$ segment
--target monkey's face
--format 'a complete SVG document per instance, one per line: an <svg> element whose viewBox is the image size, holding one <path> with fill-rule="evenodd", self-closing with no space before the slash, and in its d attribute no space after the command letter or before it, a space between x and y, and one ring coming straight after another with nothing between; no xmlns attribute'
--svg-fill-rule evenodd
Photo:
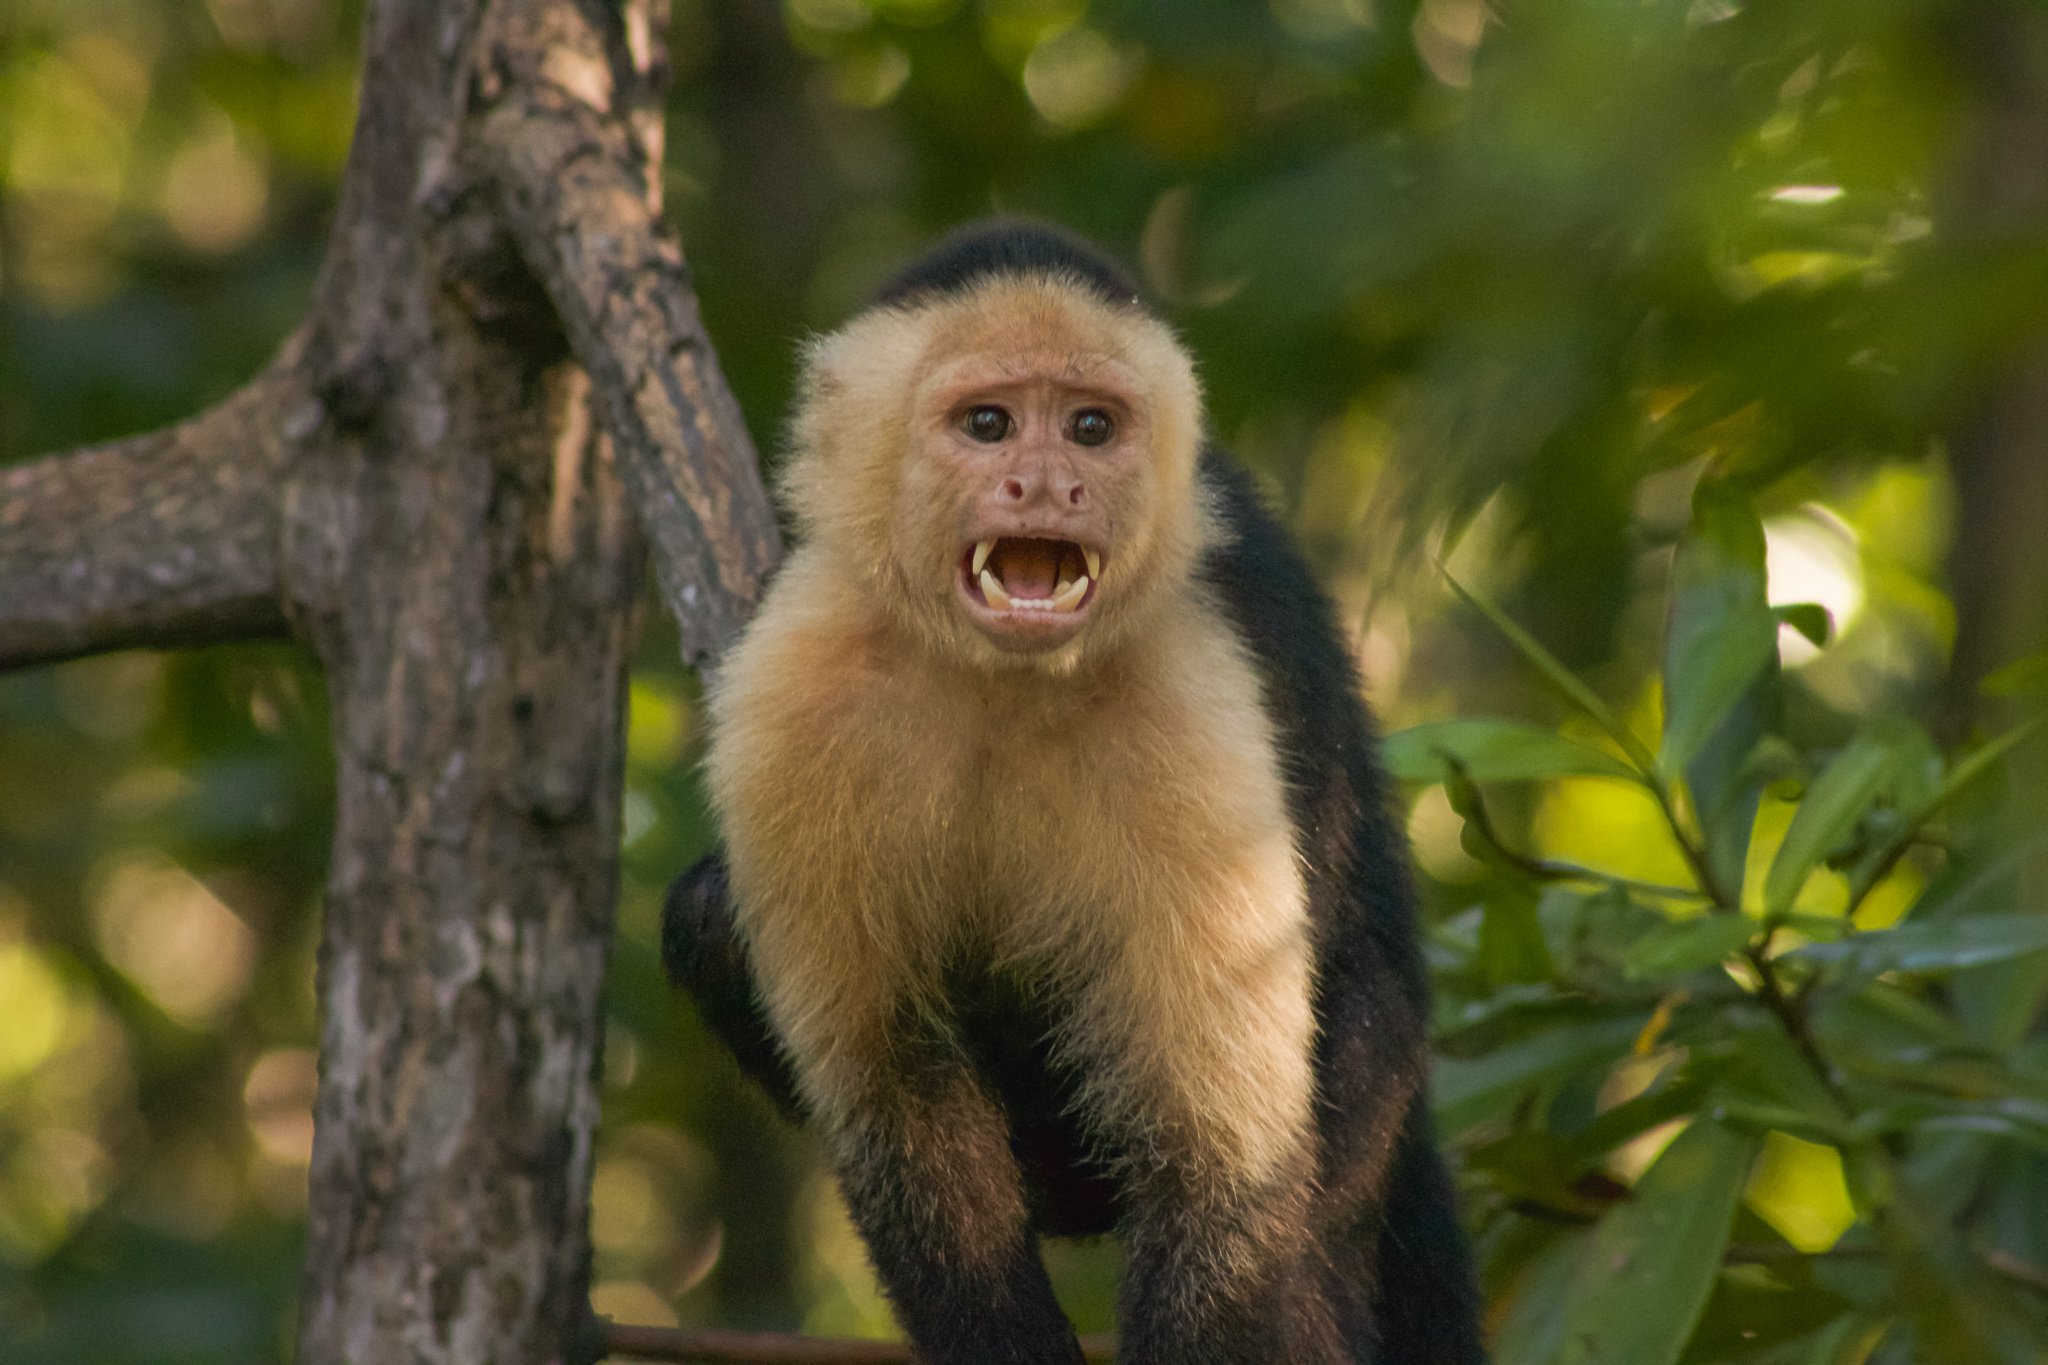
<svg viewBox="0 0 2048 1365"><path fill-rule="evenodd" d="M871 312L816 347L784 492L843 579L864 576L872 603L913 627L935 651L983 667L1028 661L1061 668L1116 639L1163 584L1184 582L1208 527L1193 475L1200 434L1199 399L1188 358L1161 324L1138 308L1108 305L1058 281L1009 279L912 309Z"/></svg>
<svg viewBox="0 0 2048 1365"><path fill-rule="evenodd" d="M1114 358L972 353L936 368L917 405L913 482L948 501L955 530L947 545L953 599L969 625L999 650L1032 653L1059 648L1085 630L1108 572L1118 565L1117 533L1139 521L1151 489L1147 408L1139 376Z"/></svg>

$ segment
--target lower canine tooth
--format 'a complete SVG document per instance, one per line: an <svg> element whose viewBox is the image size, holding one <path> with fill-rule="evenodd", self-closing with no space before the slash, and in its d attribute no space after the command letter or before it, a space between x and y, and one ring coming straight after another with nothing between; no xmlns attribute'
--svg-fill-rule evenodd
<svg viewBox="0 0 2048 1365"><path fill-rule="evenodd" d="M989 605L997 610L1009 610L1012 604L1012 600L992 573L984 568L979 573L979 584Z"/></svg>
<svg viewBox="0 0 2048 1365"><path fill-rule="evenodd" d="M1063 586L1051 600L1050 605L1055 611L1068 612L1073 610L1088 590L1090 583L1090 577L1084 576Z"/></svg>

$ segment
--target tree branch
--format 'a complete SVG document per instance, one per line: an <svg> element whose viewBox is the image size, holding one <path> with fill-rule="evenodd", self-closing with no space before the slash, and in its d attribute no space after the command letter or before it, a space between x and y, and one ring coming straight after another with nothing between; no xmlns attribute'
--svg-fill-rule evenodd
<svg viewBox="0 0 2048 1365"><path fill-rule="evenodd" d="M501 200L501 217L557 311L576 358L589 373L650 547L664 598L679 624L685 658L695 664L714 658L750 614L780 553L780 539L758 469L757 453L705 333L680 247L662 226L648 164L659 165L658 121L633 118L637 99L662 66L657 34L597 31L587 9L547 0L516 0L503 6L497 40L479 60L487 93L496 88L476 141Z"/></svg>
<svg viewBox="0 0 2048 1365"><path fill-rule="evenodd" d="M279 602L279 475L287 460L296 389L280 364L213 408L180 424L120 441L47 456L0 470L0 670L129 646L190 646L224 639L283 635L288 627Z"/></svg>
<svg viewBox="0 0 2048 1365"><path fill-rule="evenodd" d="M914 1365L915 1358L904 1343L813 1338L779 1334L651 1327L605 1323L602 1327L602 1342L607 1358L666 1362L670 1365ZM1108 1336L1086 1336L1081 1339L1084 1355L1089 1362L1107 1362L1113 1359L1113 1342Z"/></svg>

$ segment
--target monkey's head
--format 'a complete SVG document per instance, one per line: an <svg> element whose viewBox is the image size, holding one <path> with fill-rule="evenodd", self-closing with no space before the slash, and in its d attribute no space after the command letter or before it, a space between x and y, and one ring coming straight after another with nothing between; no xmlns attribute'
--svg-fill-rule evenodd
<svg viewBox="0 0 2048 1365"><path fill-rule="evenodd" d="M869 606L914 631L933 651L986 668L1024 663L1061 670L1111 646L1170 589L1185 584L1212 527L1195 471L1203 430L1198 387L1186 352L1108 263L1058 233L1029 225L1003 224L971 232L942 246L885 290L876 305L809 349L782 490L808 542Z"/></svg>

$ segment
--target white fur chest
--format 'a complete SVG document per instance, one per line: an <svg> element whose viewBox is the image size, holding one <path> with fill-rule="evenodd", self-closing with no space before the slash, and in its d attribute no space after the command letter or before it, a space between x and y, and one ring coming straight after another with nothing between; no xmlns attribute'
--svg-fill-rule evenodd
<svg viewBox="0 0 2048 1365"><path fill-rule="evenodd" d="M1213 612L1194 604L1148 648L1099 671L1062 679L1025 672L966 678L957 671L868 666L856 642L833 640L830 664L797 646L806 637L789 631L738 652L718 695L709 775L735 872L741 919L751 933L764 919L847 920L868 938L877 966L913 974L976 942L1000 954L1062 960L1138 930L1191 935L1195 952L1243 931L1206 922L1226 910L1209 889L1253 877L1273 892L1255 916L1269 931L1301 916L1301 896L1270 725L1260 708L1255 670Z"/></svg>

